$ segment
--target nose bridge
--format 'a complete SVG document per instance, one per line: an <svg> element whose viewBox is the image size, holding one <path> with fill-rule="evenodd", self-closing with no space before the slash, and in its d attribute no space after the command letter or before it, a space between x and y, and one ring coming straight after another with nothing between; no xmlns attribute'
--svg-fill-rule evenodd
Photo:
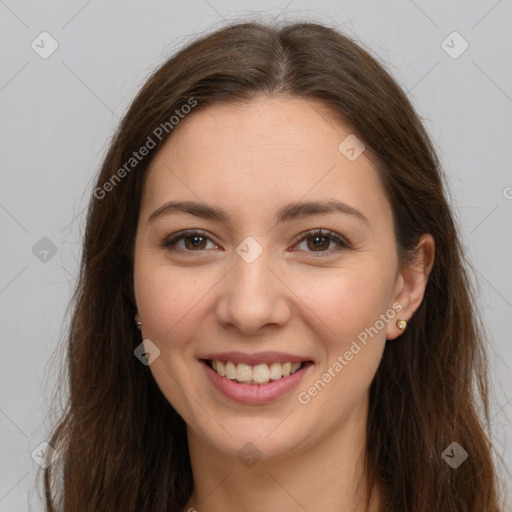
<svg viewBox="0 0 512 512"><path fill-rule="evenodd" d="M248 332L255 332L265 324L281 324L286 321L289 315L289 309L286 303L285 287L275 274L272 251L265 247L253 237L248 237L239 244L233 257L233 267L229 275L227 283L219 309L219 322L233 324L241 330Z"/></svg>
<svg viewBox="0 0 512 512"><path fill-rule="evenodd" d="M235 288L242 294L248 294L254 297L262 295L262 292L268 292L271 285L269 277L272 275L268 267L272 264L270 250L264 247L252 237L249 237L236 247L236 255L234 258L234 277L236 280L236 284ZM269 294L263 293L264 296Z"/></svg>

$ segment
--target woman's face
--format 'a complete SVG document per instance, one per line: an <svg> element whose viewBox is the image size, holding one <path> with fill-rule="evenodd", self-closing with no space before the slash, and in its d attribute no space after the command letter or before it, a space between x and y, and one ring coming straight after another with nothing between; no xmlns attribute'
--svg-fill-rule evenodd
<svg viewBox="0 0 512 512"><path fill-rule="evenodd" d="M372 163L347 128L331 120L322 104L295 98L263 98L244 104L215 105L192 114L179 125L152 163L142 201L136 239L134 278L136 303L146 349L155 356L154 346L160 351L149 367L162 392L187 423L190 441L221 454L272 457L310 447L348 424L365 429L369 386L380 362L386 339L398 336L397 318L409 318L401 295L405 287L397 257L391 209ZM188 202L184 207L171 207L170 202ZM193 231L178 238L183 229ZM184 211L193 205L195 213ZM327 204L336 201L337 208Z"/></svg>

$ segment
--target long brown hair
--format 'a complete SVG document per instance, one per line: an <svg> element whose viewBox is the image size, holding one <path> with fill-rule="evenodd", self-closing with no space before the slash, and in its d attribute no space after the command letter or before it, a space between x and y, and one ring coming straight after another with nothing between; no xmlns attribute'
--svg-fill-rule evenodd
<svg viewBox="0 0 512 512"><path fill-rule="evenodd" d="M442 171L431 140L406 95L371 53L335 29L309 22L278 26L253 22L233 24L195 40L160 66L145 83L122 120L105 157L88 210L80 272L73 300L66 359L69 398L48 442L61 456L43 472L47 511L182 511L192 490L193 483L184 422L164 397L148 369L133 354L142 339L134 323L133 270L133 249L142 191L149 163L172 132L171 117L195 101L192 114L215 102L247 101L254 97L286 95L323 101L336 118L360 137L375 162L393 210L397 246L404 259L411 253L423 233L430 233L436 241L436 255L423 301L403 335L387 345L370 390L366 468L370 491L377 483L382 490L382 512L495 512L499 511L498 486L490 437L487 366L484 345L463 254L444 189ZM468 451L468 458L455 470L441 456L453 441ZM133 161L133 151L151 146L146 156Z"/></svg>

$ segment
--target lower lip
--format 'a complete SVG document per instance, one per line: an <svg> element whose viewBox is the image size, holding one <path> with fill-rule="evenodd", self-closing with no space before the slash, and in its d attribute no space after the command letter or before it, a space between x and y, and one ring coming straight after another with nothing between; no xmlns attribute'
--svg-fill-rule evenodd
<svg viewBox="0 0 512 512"><path fill-rule="evenodd" d="M220 375L207 365L205 361L200 361L205 371L208 378L213 386L226 397L237 402L247 404L263 404L272 402L282 397L298 386L300 382L313 364L306 364L300 370L289 376L270 382L267 384L253 385L238 383Z"/></svg>

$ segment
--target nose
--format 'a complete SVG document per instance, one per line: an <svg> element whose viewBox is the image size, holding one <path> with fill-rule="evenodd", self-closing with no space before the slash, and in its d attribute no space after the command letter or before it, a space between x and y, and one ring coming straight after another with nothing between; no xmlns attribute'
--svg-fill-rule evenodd
<svg viewBox="0 0 512 512"><path fill-rule="evenodd" d="M233 258L233 267L223 280L221 297L218 303L217 316L219 323L226 328L235 327L241 332L248 334L254 334L266 328L273 329L284 326L289 320L291 315L290 299L293 294L285 283L285 279L280 275L279 268L268 249L264 249L254 261L250 262L237 254Z"/></svg>

